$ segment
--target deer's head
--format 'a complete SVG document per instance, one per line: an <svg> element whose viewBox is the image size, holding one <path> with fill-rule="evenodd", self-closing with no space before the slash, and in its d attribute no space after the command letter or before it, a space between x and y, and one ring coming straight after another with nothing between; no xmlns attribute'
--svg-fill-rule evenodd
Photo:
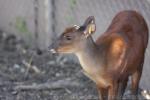
<svg viewBox="0 0 150 100"><path fill-rule="evenodd" d="M76 25L75 25L71 27L66 28L64 32L49 46L49 50L53 53L74 53L78 51L83 45L84 41L85 41L90 37L92 36L90 35L94 33L96 29L95 20L93 16L88 17L85 21L84 24L80 26Z"/></svg>

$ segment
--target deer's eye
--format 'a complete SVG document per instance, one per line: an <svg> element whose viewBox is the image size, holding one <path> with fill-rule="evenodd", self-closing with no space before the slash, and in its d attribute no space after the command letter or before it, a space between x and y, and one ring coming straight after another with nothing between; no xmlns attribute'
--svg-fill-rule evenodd
<svg viewBox="0 0 150 100"><path fill-rule="evenodd" d="M65 39L70 40L73 38L70 36L65 36L64 35Z"/></svg>

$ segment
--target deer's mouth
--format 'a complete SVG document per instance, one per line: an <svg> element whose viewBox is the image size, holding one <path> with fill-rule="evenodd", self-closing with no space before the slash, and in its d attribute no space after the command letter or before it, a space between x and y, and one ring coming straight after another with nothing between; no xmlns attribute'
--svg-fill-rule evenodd
<svg viewBox="0 0 150 100"><path fill-rule="evenodd" d="M56 47L55 45L55 47L52 45L48 47L48 51L54 54L57 53L73 53L73 51L71 47L69 46L62 46Z"/></svg>
<svg viewBox="0 0 150 100"><path fill-rule="evenodd" d="M58 52L54 49L50 49L49 51L54 54L55 53L56 53Z"/></svg>
<svg viewBox="0 0 150 100"><path fill-rule="evenodd" d="M69 53L61 49L50 49L49 51L54 54L57 53Z"/></svg>

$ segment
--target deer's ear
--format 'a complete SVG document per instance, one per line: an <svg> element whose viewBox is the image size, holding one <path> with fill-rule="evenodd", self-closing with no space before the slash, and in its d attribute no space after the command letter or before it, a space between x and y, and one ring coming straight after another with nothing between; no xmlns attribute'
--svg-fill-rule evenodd
<svg viewBox="0 0 150 100"><path fill-rule="evenodd" d="M94 16L89 16L86 20L83 26L85 27L84 33L86 37L87 37L92 34L96 31L96 27L95 20Z"/></svg>

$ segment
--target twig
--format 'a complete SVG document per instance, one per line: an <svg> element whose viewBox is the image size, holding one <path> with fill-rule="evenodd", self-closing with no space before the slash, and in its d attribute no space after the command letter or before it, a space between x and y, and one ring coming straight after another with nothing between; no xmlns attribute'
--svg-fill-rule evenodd
<svg viewBox="0 0 150 100"><path fill-rule="evenodd" d="M69 94L73 93L67 88L65 88L65 91Z"/></svg>
<svg viewBox="0 0 150 100"><path fill-rule="evenodd" d="M27 67L28 67L25 73L25 79L27 77L30 67L31 69L31 65L33 58L34 54L33 52L29 61L29 63L28 63L24 60L21 62Z"/></svg>
<svg viewBox="0 0 150 100"><path fill-rule="evenodd" d="M79 87L83 86L79 83L71 80L66 79L64 80L60 80L53 82L47 82L42 84L38 84L26 85L19 85L14 88L16 90L30 90L34 89L34 90L49 89L59 89L69 87Z"/></svg>
<svg viewBox="0 0 150 100"><path fill-rule="evenodd" d="M31 65L33 57L34 56L32 56L29 62L29 63L24 60L22 62L27 68L25 75L25 78L27 76L30 69L32 68L36 73L40 73L41 72L35 65Z"/></svg>

